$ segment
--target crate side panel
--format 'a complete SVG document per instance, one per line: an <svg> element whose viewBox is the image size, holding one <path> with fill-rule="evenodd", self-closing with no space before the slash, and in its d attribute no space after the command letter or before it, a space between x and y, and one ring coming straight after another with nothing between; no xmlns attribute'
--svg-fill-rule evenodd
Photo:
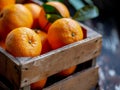
<svg viewBox="0 0 120 90"><path fill-rule="evenodd" d="M82 72L79 72L73 75L72 75L65 79L52 85L48 87L43 89L44 90L89 90L94 87L95 87L98 82L98 67L93 67L89 69Z"/></svg>
<svg viewBox="0 0 120 90"><path fill-rule="evenodd" d="M22 66L22 74L21 87L28 85L31 83L35 82L42 78L47 77L61 71L62 70L66 69L70 67L87 61L98 56L100 54L101 46L101 37L95 37L91 38L88 38L88 40L86 39L87 40L83 43L77 45L73 47L51 55L42 59L34 61L30 63L26 64Z"/></svg>
<svg viewBox="0 0 120 90"><path fill-rule="evenodd" d="M21 78L20 74L21 76L21 71L19 66L17 61L16 61L17 63L13 62L16 60L14 59L10 57L8 56L10 55L6 55L6 52L4 50L0 49L0 75L7 79L13 86L13 87L18 88L16 87L20 87L20 76Z"/></svg>

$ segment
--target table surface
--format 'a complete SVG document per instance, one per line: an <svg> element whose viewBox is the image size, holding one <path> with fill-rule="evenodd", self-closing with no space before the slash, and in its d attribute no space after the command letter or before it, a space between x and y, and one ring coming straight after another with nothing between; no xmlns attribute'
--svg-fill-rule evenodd
<svg viewBox="0 0 120 90"><path fill-rule="evenodd" d="M114 18L110 18L103 20L102 21L99 17L99 19L89 20L91 21L85 21L84 23L99 33L101 33L103 37L102 50L100 55L97 59L97 64L98 64L100 68L99 71L99 75L100 79L99 82L100 90L120 90L120 68L119 70L120 66L120 43L119 36L120 38L119 34L120 36L119 26L117 26L117 23Z"/></svg>

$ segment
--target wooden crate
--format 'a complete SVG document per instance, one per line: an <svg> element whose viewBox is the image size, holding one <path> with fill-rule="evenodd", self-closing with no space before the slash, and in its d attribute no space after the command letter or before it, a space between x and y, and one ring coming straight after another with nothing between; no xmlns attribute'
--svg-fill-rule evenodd
<svg viewBox="0 0 120 90"><path fill-rule="evenodd" d="M102 36L96 32L92 30L88 27L80 23L80 24L87 32L87 38L86 38L83 40L70 44L58 49L54 50L51 51L45 54L36 57L30 58L32 57L14 57L5 51L4 49L0 48L0 76L1 78L5 78L4 80L0 79L1 81L1 85L5 88L4 82L6 78L7 84L9 81L8 88L10 84L10 86L13 88L10 90L20 90L18 89L26 90L30 90L30 84L35 82L45 77L49 77L59 72L72 66L82 64L90 61L91 59L92 61L91 66L88 68L84 70L77 72L70 76L58 82L54 83L54 84L44 88L43 90L88 90L97 84L98 80L98 67L96 67L95 62L95 58L100 54L102 41ZM94 65L93 63L94 61Z"/></svg>

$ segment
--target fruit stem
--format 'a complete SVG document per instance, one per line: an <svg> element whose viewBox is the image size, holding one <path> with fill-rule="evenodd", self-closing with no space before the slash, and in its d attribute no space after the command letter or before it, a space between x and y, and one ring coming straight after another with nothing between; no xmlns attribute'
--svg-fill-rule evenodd
<svg viewBox="0 0 120 90"><path fill-rule="evenodd" d="M27 42L30 44L33 42L30 40Z"/></svg>
<svg viewBox="0 0 120 90"><path fill-rule="evenodd" d="M73 38L75 35L75 33L73 32L71 34Z"/></svg>

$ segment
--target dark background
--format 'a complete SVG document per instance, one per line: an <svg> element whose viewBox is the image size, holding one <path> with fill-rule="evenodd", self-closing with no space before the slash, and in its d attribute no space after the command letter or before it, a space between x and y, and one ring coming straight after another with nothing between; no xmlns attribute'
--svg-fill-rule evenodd
<svg viewBox="0 0 120 90"><path fill-rule="evenodd" d="M100 67L99 74L100 78L99 82L100 88L100 90L120 90L120 40L119 42L120 36L120 17L119 13L120 13L119 7L118 3L119 4L116 0L93 0L95 5L98 7L100 15L98 17L84 22L87 25L97 32L102 34L103 38L102 49L101 54L97 59L97 63Z"/></svg>

